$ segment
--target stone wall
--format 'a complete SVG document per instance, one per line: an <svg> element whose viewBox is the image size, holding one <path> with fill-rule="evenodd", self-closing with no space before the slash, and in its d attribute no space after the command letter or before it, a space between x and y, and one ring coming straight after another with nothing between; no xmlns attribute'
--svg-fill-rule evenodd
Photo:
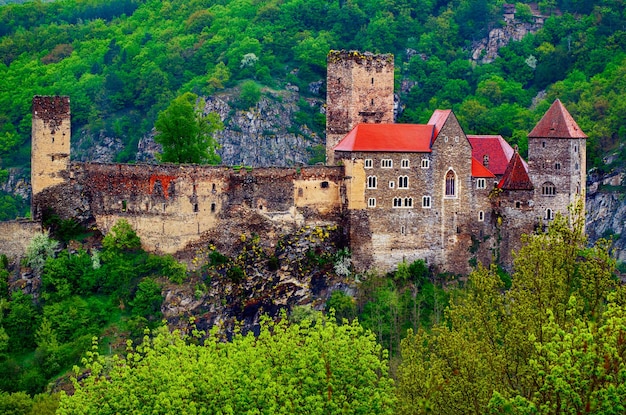
<svg viewBox="0 0 626 415"><path fill-rule="evenodd" d="M39 222L23 220L0 222L0 254L4 254L11 258L19 258L23 256L30 241L34 236L42 232L42 228Z"/></svg>

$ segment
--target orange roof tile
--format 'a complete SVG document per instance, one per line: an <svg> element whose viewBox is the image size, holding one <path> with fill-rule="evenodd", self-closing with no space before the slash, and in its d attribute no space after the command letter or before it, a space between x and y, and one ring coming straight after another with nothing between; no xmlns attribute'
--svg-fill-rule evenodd
<svg viewBox="0 0 626 415"><path fill-rule="evenodd" d="M365 124L359 124L349 133L344 137L334 149L336 151L362 151L367 152L371 151L384 152L431 152L430 145L433 134L434 127L430 125L406 124Z"/></svg>
<svg viewBox="0 0 626 415"><path fill-rule="evenodd" d="M533 190L534 188L522 159L516 151L511 159L503 176L498 185L498 187L504 190Z"/></svg>
<svg viewBox="0 0 626 415"><path fill-rule="evenodd" d="M513 148L499 135L466 135L472 147L472 156L482 164L486 154L488 157L488 169L496 175L503 175L509 162L514 153Z"/></svg>
<svg viewBox="0 0 626 415"><path fill-rule="evenodd" d="M487 178L495 178L495 176L489 169L484 166L477 160L473 157L472 158L472 176L474 177Z"/></svg>
<svg viewBox="0 0 626 415"><path fill-rule="evenodd" d="M531 132L528 135L528 137L551 138L587 138L587 135L583 132L558 98L551 106Z"/></svg>
<svg viewBox="0 0 626 415"><path fill-rule="evenodd" d="M432 115L428 122L428 125L434 125L435 129L432 139L433 142L438 135L441 129L445 123L452 111L450 110L435 110Z"/></svg>

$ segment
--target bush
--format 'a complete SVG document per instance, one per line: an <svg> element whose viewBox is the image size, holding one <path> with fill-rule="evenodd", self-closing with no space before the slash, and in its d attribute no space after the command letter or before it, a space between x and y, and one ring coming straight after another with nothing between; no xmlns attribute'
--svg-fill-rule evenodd
<svg viewBox="0 0 626 415"><path fill-rule="evenodd" d="M44 233L36 235L32 238L26 250L26 264L32 268L37 273L41 272L48 257L53 257L58 246L58 241L51 239L47 230Z"/></svg>
<svg viewBox="0 0 626 415"><path fill-rule="evenodd" d="M129 303L133 308L133 315L138 316L142 316L150 320L160 319L161 313L161 306L163 299L161 292L161 286L151 278L145 278L138 284L135 298Z"/></svg>
<svg viewBox="0 0 626 415"><path fill-rule="evenodd" d="M104 238L102 243L105 250L113 252L123 252L136 251L141 248L141 241L132 227L126 220L122 219L117 222L110 230L108 234Z"/></svg>
<svg viewBox="0 0 626 415"><path fill-rule="evenodd" d="M248 109L254 106L259 102L261 94L261 88L253 81L248 80L244 82L241 86L241 90L240 94L239 99L236 106L241 109Z"/></svg>

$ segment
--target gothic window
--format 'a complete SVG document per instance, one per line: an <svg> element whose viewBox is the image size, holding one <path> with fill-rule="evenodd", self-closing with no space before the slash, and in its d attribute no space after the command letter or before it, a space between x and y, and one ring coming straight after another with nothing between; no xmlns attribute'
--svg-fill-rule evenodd
<svg viewBox="0 0 626 415"><path fill-rule="evenodd" d="M484 213L483 211L479 211L478 214L478 221L482 222L483 220L484 222Z"/></svg>
<svg viewBox="0 0 626 415"><path fill-rule="evenodd" d="M402 207L402 198L393 198L393 207L396 208Z"/></svg>
<svg viewBox="0 0 626 415"><path fill-rule="evenodd" d="M477 179L477 189L485 189L486 187L486 179L482 178L478 178L480 179Z"/></svg>
<svg viewBox="0 0 626 415"><path fill-rule="evenodd" d="M428 169L430 165L430 160L428 159L422 159L421 162L421 168L426 169Z"/></svg>
<svg viewBox="0 0 626 415"><path fill-rule="evenodd" d="M381 162L381 167L384 168L392 168L393 166L393 160L391 159L382 159Z"/></svg>
<svg viewBox="0 0 626 415"><path fill-rule="evenodd" d="M486 167L490 166L489 165L489 157L488 155L484 155L483 158L483 165Z"/></svg>
<svg viewBox="0 0 626 415"><path fill-rule="evenodd" d="M547 196L554 196L556 193L556 188L554 184L550 182L544 182L542 186L542 195Z"/></svg>
<svg viewBox="0 0 626 415"><path fill-rule="evenodd" d="M376 199L374 198L369 198L368 201L368 207L372 208L376 207Z"/></svg>
<svg viewBox="0 0 626 415"><path fill-rule="evenodd" d="M412 208L413 206L413 199L410 197L404 199L404 206L408 208Z"/></svg>
<svg viewBox="0 0 626 415"><path fill-rule="evenodd" d="M373 168L373 160L371 159L365 159L364 162L364 168Z"/></svg>
<svg viewBox="0 0 626 415"><path fill-rule="evenodd" d="M545 219L548 220L552 220L554 217L554 213L552 209L548 208L547 210L546 208L546 214Z"/></svg>
<svg viewBox="0 0 626 415"><path fill-rule="evenodd" d="M406 169L406 168L410 168L410 161L407 159L402 159L401 162L401 168Z"/></svg>
<svg viewBox="0 0 626 415"><path fill-rule="evenodd" d="M400 176L398 179L398 188L402 188L405 189L409 187L408 182L409 179L408 176Z"/></svg>
<svg viewBox="0 0 626 415"><path fill-rule="evenodd" d="M445 196L448 197L455 197L456 195L456 180L455 173L451 170L449 170L446 175L445 180Z"/></svg>
<svg viewBox="0 0 626 415"><path fill-rule="evenodd" d="M367 179L367 188L370 189L376 189L377 187L377 180L376 176L368 176Z"/></svg>
<svg viewBox="0 0 626 415"><path fill-rule="evenodd" d="M429 196L423 196L422 201L422 207L425 208L431 208L431 197Z"/></svg>

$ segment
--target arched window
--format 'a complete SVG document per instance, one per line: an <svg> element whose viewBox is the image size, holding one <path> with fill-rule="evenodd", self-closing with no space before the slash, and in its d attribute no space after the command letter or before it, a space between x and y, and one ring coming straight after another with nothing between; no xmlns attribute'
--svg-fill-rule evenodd
<svg viewBox="0 0 626 415"><path fill-rule="evenodd" d="M550 220L554 219L554 213L552 209L548 208L547 210L546 208L546 214L545 218L546 220Z"/></svg>
<svg viewBox="0 0 626 415"><path fill-rule="evenodd" d="M398 188L407 188L409 187L408 182L409 179L408 176L400 176L398 179Z"/></svg>
<svg viewBox="0 0 626 415"><path fill-rule="evenodd" d="M393 207L396 208L402 207L402 198L393 198Z"/></svg>
<svg viewBox="0 0 626 415"><path fill-rule="evenodd" d="M455 184L456 180L455 173L451 170L449 170L446 175L445 180L445 196L448 197L455 197L456 195L456 188Z"/></svg>
<svg viewBox="0 0 626 415"><path fill-rule="evenodd" d="M556 193L556 188L554 184L550 182L546 182L542 184L542 195L549 196L554 196Z"/></svg>
<svg viewBox="0 0 626 415"><path fill-rule="evenodd" d="M367 188L370 189L376 189L377 187L377 180L376 176L368 176L367 179Z"/></svg>
<svg viewBox="0 0 626 415"><path fill-rule="evenodd" d="M410 197L404 199L404 206L408 208L412 208L413 206L413 199Z"/></svg>

